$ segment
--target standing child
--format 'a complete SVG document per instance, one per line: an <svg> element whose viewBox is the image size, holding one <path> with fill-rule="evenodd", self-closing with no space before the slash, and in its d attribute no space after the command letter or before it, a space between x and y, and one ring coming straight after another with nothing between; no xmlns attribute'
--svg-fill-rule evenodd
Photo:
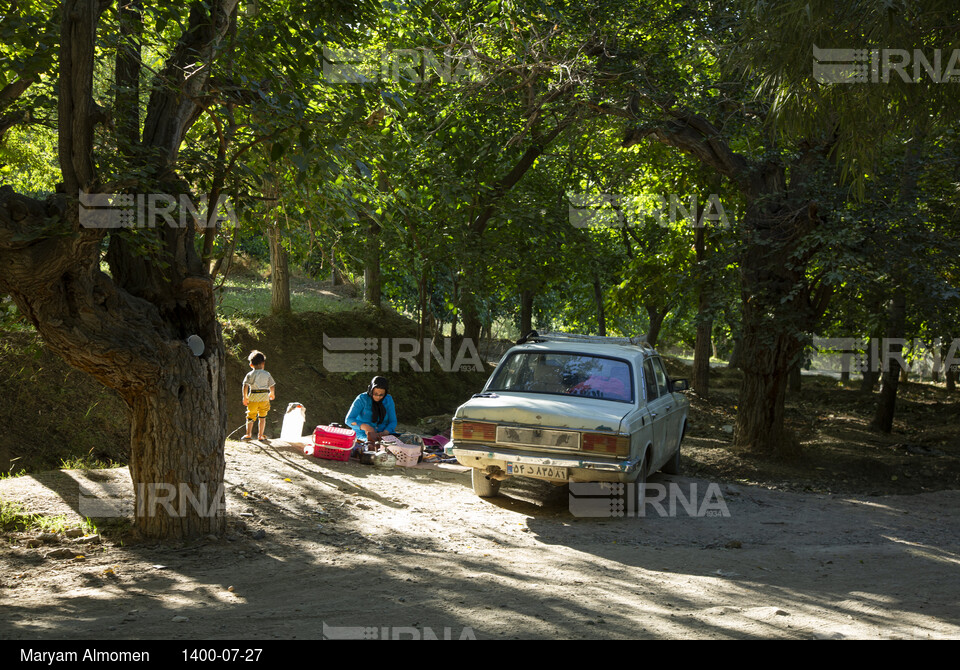
<svg viewBox="0 0 960 670"><path fill-rule="evenodd" d="M243 403L247 410L246 433L243 440L252 440L252 431L255 420L259 420L258 440L266 440L264 433L267 414L270 408L270 401L275 399L275 381L271 374L265 370L265 355L255 349L250 353L248 360L252 371L245 376L242 387Z"/></svg>

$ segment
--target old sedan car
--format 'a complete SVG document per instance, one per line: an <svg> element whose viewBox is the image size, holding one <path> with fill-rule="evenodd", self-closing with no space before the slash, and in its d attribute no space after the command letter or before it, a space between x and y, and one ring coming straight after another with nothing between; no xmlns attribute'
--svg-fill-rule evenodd
<svg viewBox="0 0 960 670"><path fill-rule="evenodd" d="M680 391L688 389L687 380L670 380L659 355L652 347L635 338L615 338L561 334L538 334L534 331L505 353L484 389L458 408L452 422L452 453L461 464L472 468L473 489L482 498L497 495L502 480L519 475L563 484L570 482L645 482L648 475L660 469L670 474L679 472L680 446L686 429L689 403Z"/></svg>

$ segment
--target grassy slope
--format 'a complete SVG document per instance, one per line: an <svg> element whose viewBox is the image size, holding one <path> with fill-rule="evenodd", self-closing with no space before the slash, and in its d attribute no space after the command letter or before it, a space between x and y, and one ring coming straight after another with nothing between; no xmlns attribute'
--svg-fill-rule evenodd
<svg viewBox="0 0 960 670"><path fill-rule="evenodd" d="M128 451L129 429L126 407L116 394L85 374L73 369L45 348L33 330L17 330L13 332L4 331L0 343L0 384L4 388L7 402L0 404L0 419L3 423L3 431L0 437L0 474L60 466L63 459L77 465L80 458L93 465L103 462L124 460Z"/></svg>

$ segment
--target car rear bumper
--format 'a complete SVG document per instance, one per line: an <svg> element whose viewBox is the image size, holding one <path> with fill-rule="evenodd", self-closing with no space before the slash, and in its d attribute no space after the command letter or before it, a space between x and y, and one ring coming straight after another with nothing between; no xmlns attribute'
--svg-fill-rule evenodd
<svg viewBox="0 0 960 670"><path fill-rule="evenodd" d="M507 475L507 463L519 463L540 466L567 468L568 474L566 481L584 482L595 481L628 482L635 478L639 461L631 459L607 459L583 457L581 454L571 455L552 453L548 454L481 445L466 446L454 444L451 451L461 465L475 468L489 472L498 472Z"/></svg>

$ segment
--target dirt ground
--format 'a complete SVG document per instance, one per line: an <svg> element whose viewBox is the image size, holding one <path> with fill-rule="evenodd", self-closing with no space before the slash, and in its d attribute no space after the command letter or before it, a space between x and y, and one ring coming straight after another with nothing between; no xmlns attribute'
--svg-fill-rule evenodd
<svg viewBox="0 0 960 670"><path fill-rule="evenodd" d="M695 477L655 475L651 483L690 494L695 484L703 506L645 506L645 516L584 515L568 489L544 483L504 483L500 498L480 499L471 490L469 474L456 466L379 469L354 462L340 463L305 457L297 446L227 442L226 498L230 529L225 539L208 538L186 544L137 543L104 523L101 537L68 539L62 535L41 538L35 533L9 533L0 547L0 640L187 640L360 638L479 639L684 638L897 639L960 638L960 522L960 489L900 494L885 473L843 485L842 472L818 485L835 493L811 492L802 480L759 486L747 476L723 479L718 455L724 417L718 414L716 427L704 417L685 453L682 465ZM80 483L89 489L129 480L127 469L55 471L0 481L0 498L22 502L31 513L69 514L76 522ZM869 495L878 482L894 486Z"/></svg>

